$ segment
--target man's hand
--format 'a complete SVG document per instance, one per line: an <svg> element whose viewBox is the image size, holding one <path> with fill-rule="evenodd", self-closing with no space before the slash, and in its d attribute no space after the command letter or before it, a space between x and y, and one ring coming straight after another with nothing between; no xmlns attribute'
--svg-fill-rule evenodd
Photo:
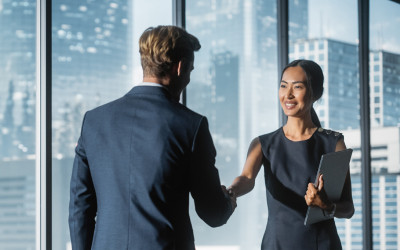
<svg viewBox="0 0 400 250"><path fill-rule="evenodd" d="M237 198L235 194L230 190L228 191L224 185L221 185L221 187L223 191L226 195L230 197L231 204L233 211L234 211L237 206L237 201L236 203Z"/></svg>

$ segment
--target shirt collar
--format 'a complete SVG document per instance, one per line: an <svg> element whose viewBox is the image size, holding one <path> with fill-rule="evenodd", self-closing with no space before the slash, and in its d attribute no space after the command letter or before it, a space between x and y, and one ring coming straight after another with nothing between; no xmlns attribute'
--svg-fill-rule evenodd
<svg viewBox="0 0 400 250"><path fill-rule="evenodd" d="M139 83L136 85L135 84L135 88L137 86L149 86L158 87L167 88L161 84L157 83L149 82L141 82Z"/></svg>

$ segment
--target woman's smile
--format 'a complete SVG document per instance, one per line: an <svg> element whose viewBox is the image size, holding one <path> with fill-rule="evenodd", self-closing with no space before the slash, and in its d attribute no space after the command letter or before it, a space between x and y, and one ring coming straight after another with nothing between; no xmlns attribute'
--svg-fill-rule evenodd
<svg viewBox="0 0 400 250"><path fill-rule="evenodd" d="M285 115L290 116L300 117L305 115L311 108L312 101L308 99L310 99L307 93L306 81L306 76L302 68L298 66L294 67L289 67L283 74L279 91L279 99Z"/></svg>
<svg viewBox="0 0 400 250"><path fill-rule="evenodd" d="M296 105L296 103L294 102L285 102L285 105L287 109L294 109Z"/></svg>

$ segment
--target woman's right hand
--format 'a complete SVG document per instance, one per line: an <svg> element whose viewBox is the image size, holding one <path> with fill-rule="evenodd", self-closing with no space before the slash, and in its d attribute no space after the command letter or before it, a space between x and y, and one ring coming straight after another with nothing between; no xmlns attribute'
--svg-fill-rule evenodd
<svg viewBox="0 0 400 250"><path fill-rule="evenodd" d="M248 152L246 161L243 169L241 175L235 178L231 185L227 190L237 197L238 197L247 193L251 191L254 187L256 177L261 167L262 163L262 153L261 144L257 136L250 144Z"/></svg>

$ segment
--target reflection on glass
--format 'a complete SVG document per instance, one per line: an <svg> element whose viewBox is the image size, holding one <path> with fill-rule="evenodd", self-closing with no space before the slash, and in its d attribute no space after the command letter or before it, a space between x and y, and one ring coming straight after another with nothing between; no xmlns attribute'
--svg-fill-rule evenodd
<svg viewBox="0 0 400 250"><path fill-rule="evenodd" d="M298 0L289 6L289 30L290 48L289 61L301 58L313 60L319 64L323 70L325 78L324 83L324 93L320 101L314 104L315 109L320 119L322 127L342 132L347 146L354 149L350 170L352 182L353 200L355 208L355 213L351 220L335 219L338 233L340 237L343 249L362 249L362 237L361 182L360 173L361 169L360 132L360 123L358 62L357 1L336 1ZM304 36L300 36L291 30L298 25L301 13L293 10L294 6L303 6L308 12L308 31ZM339 19L337 13L341 13Z"/></svg>
<svg viewBox="0 0 400 250"><path fill-rule="evenodd" d="M128 7L126 1L103 1L98 2L88 1L65 1L59 0L53 2L53 25L52 29L53 47L53 63L52 67L53 77L52 128L53 140L53 217L53 249L66 249L70 240L67 221L69 196L69 184L74 154L74 148L79 134L84 112L106 102L118 97L128 90L130 83L132 71L131 66L131 42L128 30L129 24Z"/></svg>
<svg viewBox="0 0 400 250"><path fill-rule="evenodd" d="M399 215L400 207L399 197L400 177L399 153L400 149L400 36L398 29L400 22L398 15L400 8L400 4L390 1L371 1L370 12L370 94L371 142L372 192L373 243L374 249L399 249L400 245L399 237L400 227Z"/></svg>
<svg viewBox="0 0 400 250"><path fill-rule="evenodd" d="M20 1L2 0L0 4L0 113L0 236L0 249L35 249L35 137L35 84L36 70L35 66L36 54L35 48L36 40L36 1Z"/></svg>
<svg viewBox="0 0 400 250"><path fill-rule="evenodd" d="M139 36L148 26L162 24L169 24L172 19L171 2L159 5L159 9L150 11L154 6L156 1L127 1L123 0L107 1L93 1L89 0L77 1L56 0L52 2L53 20L52 34L53 44L52 86L53 96L52 106L53 162L53 200L52 204L53 234L53 249L71 249L68 222L69 185L76 142L79 136L83 116L86 111L122 96L133 86L133 79L140 79L141 75L134 75L140 65L138 49L135 49Z"/></svg>

